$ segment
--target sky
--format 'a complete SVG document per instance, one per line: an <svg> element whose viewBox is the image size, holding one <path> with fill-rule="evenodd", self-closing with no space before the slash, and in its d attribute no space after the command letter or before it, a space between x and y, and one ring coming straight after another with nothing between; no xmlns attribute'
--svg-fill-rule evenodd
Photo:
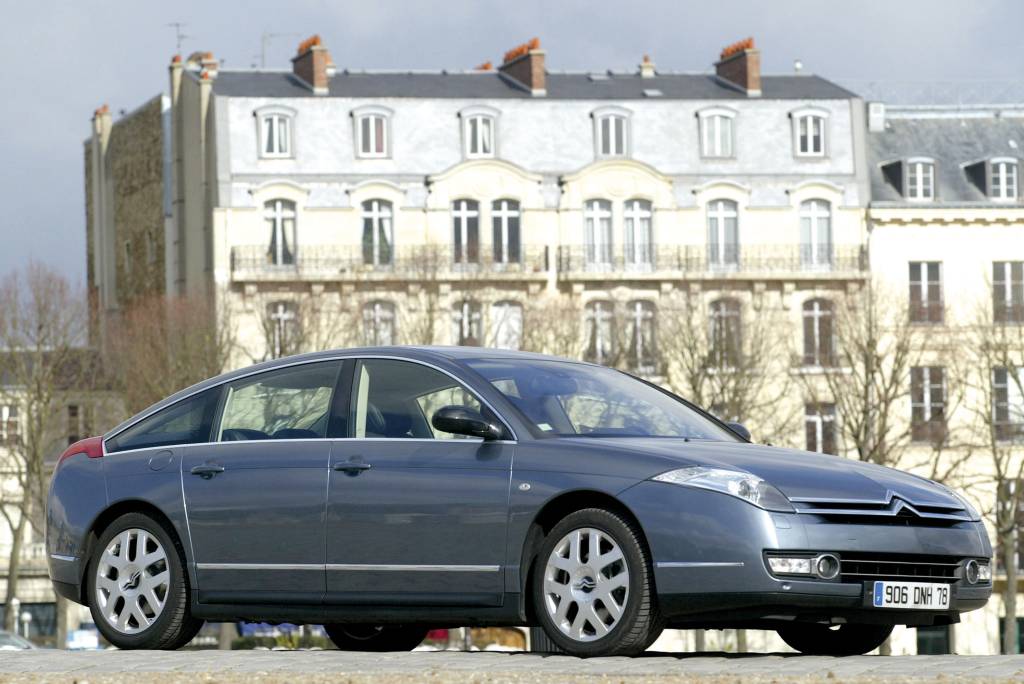
<svg viewBox="0 0 1024 684"><path fill-rule="evenodd" d="M132 109L167 88L167 66L177 47L171 21L184 23L182 52L211 51L229 68L248 68L259 63L262 34L282 34L268 40L267 67L287 69L299 40L318 32L340 69L467 69L489 60L497 64L506 50L536 35L543 42L549 70L631 70L648 53L661 70L708 71L723 46L750 35L756 39L765 73L791 73L796 59L810 72L842 82L913 82L1024 79L1024 55L1020 39L1024 0L666 0L358 0L217 0L161 2L146 0L0 0L5 21L0 22L0 151L4 159L0 191L0 277L33 260L45 262L81 284L85 277L83 148L94 109L106 102L113 113Z"/></svg>

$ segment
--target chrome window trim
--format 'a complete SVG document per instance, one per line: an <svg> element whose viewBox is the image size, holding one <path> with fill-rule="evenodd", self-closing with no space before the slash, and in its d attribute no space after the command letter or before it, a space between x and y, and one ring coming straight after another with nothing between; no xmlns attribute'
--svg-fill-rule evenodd
<svg viewBox="0 0 1024 684"><path fill-rule="evenodd" d="M420 364L449 376L485 406L490 409L512 436L512 440L493 440L500 443L518 443L518 436L505 417L494 408L492 404L473 390L467 387L464 381L445 369L426 361L393 355L352 353L336 355L320 358L285 363L269 368L254 370L226 379L216 384L199 388L181 397L173 403L153 409L142 414L134 421L103 437L102 444L105 456L107 453L106 442L151 416L203 392L216 388L221 388L226 384L259 374L296 366L330 361L345 360L380 359L402 361ZM223 444L228 442L197 442L192 443L154 447L141 447L137 449L127 449L111 453L111 455L136 451L152 448L162 448L169 449L200 445ZM313 438L281 440L261 440L278 442L299 441L319 441L341 439L390 439L406 441L401 438L328 438ZM426 441L439 441L434 438Z"/></svg>

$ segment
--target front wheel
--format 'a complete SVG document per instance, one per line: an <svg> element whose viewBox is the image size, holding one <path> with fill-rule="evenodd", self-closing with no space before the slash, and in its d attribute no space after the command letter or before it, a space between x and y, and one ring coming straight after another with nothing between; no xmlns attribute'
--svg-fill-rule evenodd
<svg viewBox="0 0 1024 684"><path fill-rule="evenodd" d="M562 652L581 657L612 655L635 655L649 646L661 632L663 625L653 591L653 576L649 555L640 530L629 520L617 513L601 509L584 509L568 515L552 529L543 543L534 567L532 593L535 612L548 639Z"/></svg>
<svg viewBox="0 0 1024 684"><path fill-rule="evenodd" d="M838 656L863 655L881 646L893 631L893 625L854 624L830 625L806 623L797 623L777 630L780 637L791 647L804 654Z"/></svg>
<svg viewBox="0 0 1024 684"><path fill-rule="evenodd" d="M410 651L420 644L426 636L429 629L415 626L382 626L355 624L329 624L324 626L325 632L338 649L344 651L366 651L371 652Z"/></svg>

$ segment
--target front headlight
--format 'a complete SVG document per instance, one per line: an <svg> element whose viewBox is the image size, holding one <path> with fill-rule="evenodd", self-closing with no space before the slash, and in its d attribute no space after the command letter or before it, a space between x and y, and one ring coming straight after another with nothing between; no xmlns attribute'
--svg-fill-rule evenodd
<svg viewBox="0 0 1024 684"><path fill-rule="evenodd" d="M650 479L657 481L686 486L696 487L728 494L744 500L766 510L790 513L794 513L795 509L784 494L761 478L746 472L699 466L692 466L666 472Z"/></svg>

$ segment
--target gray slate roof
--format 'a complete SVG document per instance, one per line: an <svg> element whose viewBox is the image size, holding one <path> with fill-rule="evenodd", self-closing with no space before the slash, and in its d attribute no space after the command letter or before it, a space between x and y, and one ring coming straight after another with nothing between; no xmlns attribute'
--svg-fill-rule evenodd
<svg viewBox="0 0 1024 684"><path fill-rule="evenodd" d="M884 132L868 133L868 153L870 164L872 202L889 202L902 203L907 202L884 177L881 168L884 164L913 157L927 157L936 160L936 203L948 204L990 201L967 176L963 169L965 165L995 157L1021 157L1024 152L1024 118L889 118ZM1009 141L1015 141L1018 147L1014 148Z"/></svg>
<svg viewBox="0 0 1024 684"><path fill-rule="evenodd" d="M496 72L425 73L421 72L341 72L330 79L328 95L338 97L375 98L409 97L502 99L531 99L531 94ZM642 79L638 74L603 74L597 80L585 73L547 73L546 100L579 99L589 100L668 99L748 99L746 95L709 74L664 74ZM255 71L220 71L213 85L213 93L224 96L251 97L314 97L313 93L289 72ZM811 75L762 76L762 99L849 99L857 96L826 79ZM647 97L644 90L661 90L661 97Z"/></svg>

